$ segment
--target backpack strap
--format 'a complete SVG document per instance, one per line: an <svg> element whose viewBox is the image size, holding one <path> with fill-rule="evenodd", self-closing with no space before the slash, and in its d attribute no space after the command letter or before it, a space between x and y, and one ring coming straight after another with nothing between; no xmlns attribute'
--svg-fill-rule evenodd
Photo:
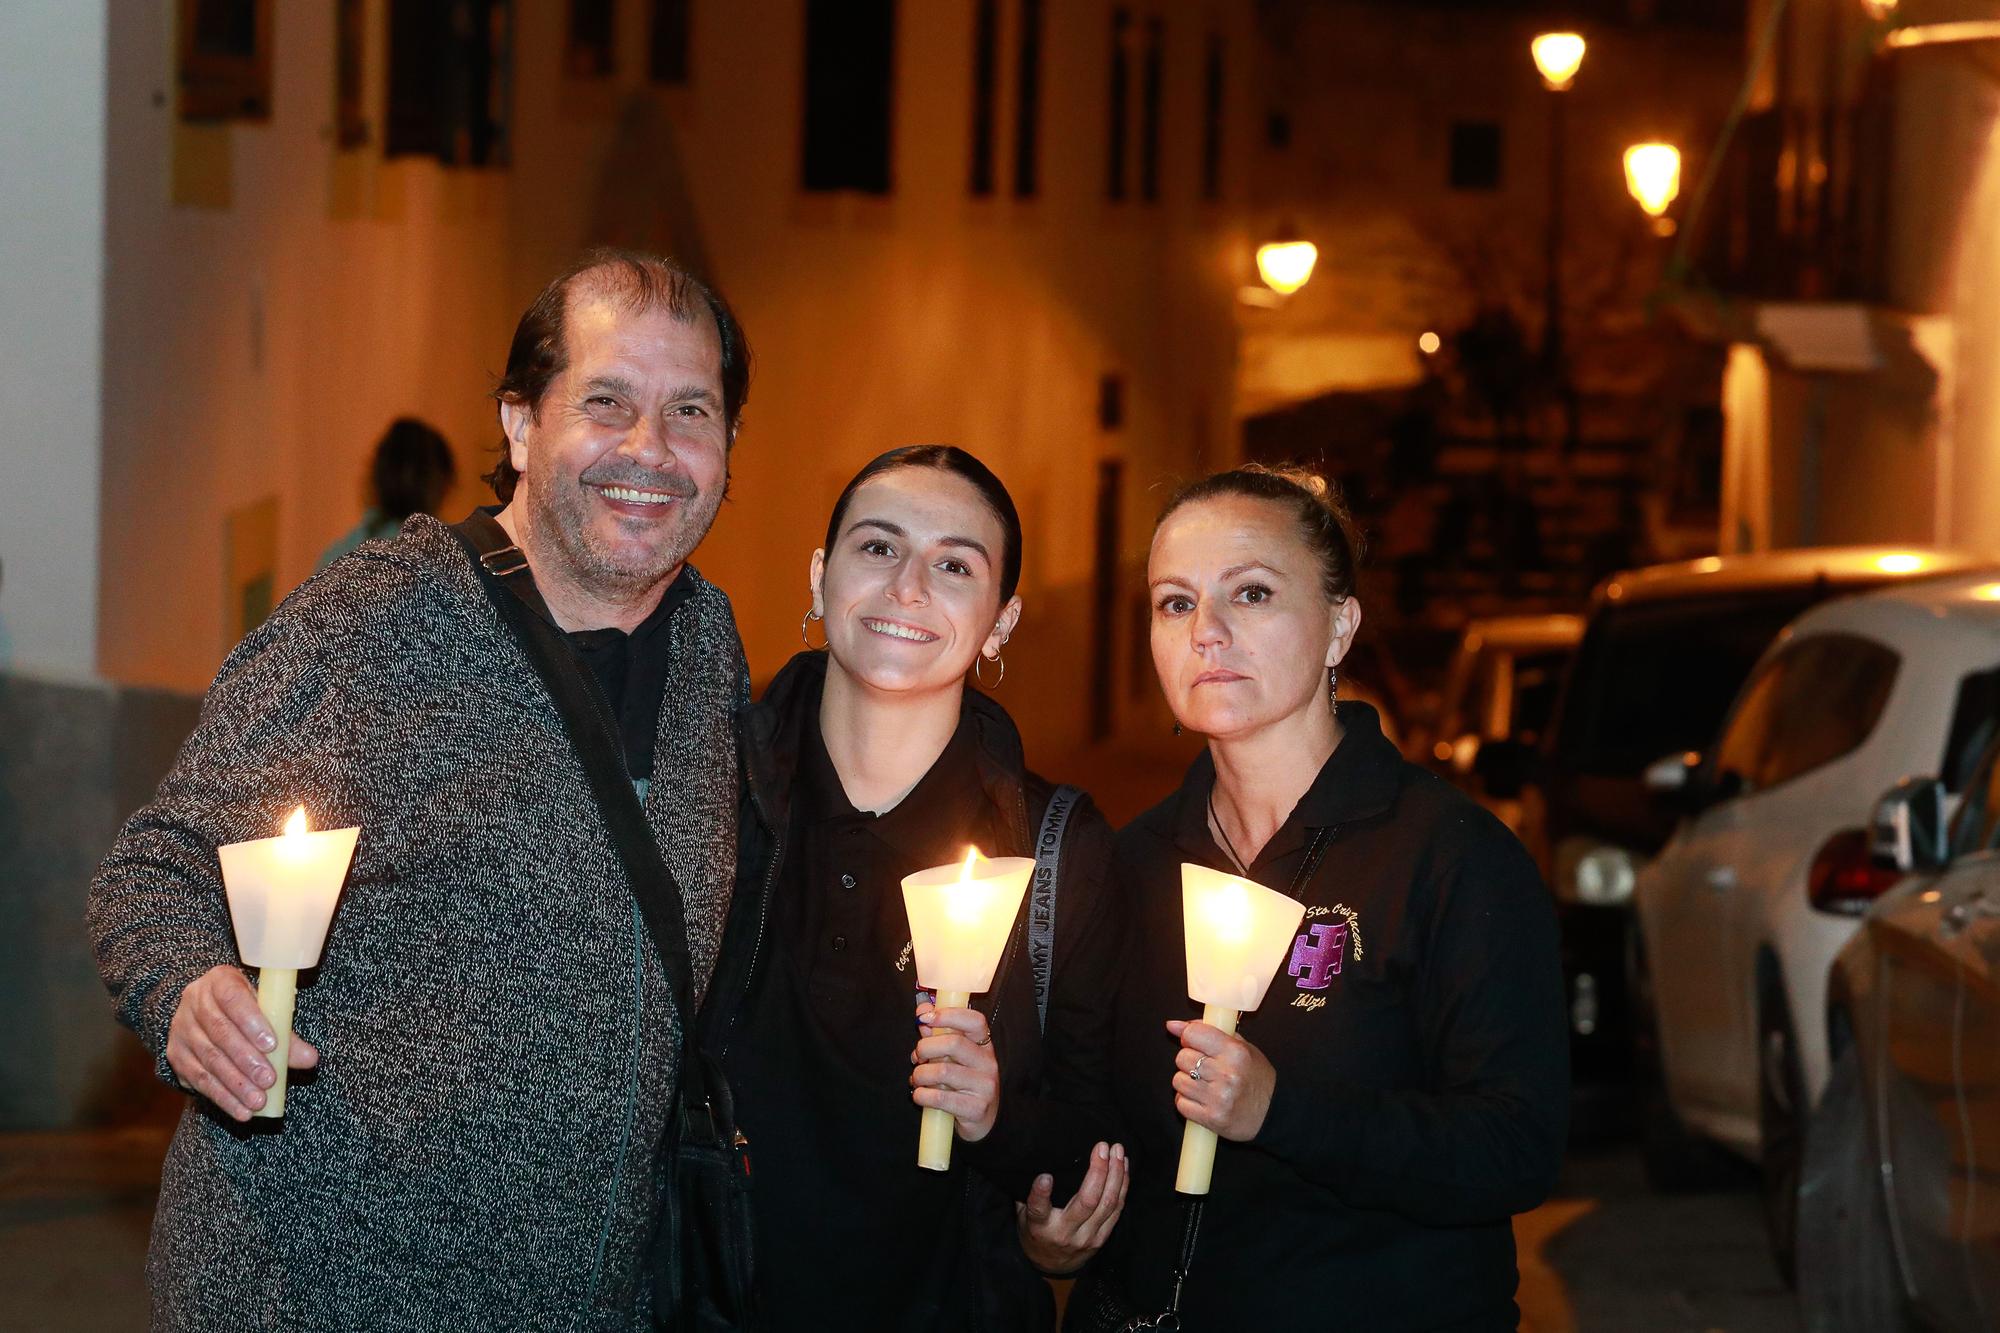
<svg viewBox="0 0 2000 1333"><path fill-rule="evenodd" d="M1040 1029L1045 1033L1052 981L1054 937L1060 855L1068 821L1083 793L1075 786L1057 786L1052 793L1035 841L1035 867L1030 887L1030 907L1028 919L1028 948Z"/></svg>

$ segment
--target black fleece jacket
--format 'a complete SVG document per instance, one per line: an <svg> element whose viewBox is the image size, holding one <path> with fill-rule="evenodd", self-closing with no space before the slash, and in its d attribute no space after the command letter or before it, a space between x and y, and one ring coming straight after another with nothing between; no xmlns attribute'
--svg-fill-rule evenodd
<svg viewBox="0 0 2000 1333"><path fill-rule="evenodd" d="M1239 1032L1275 1065L1276 1091L1254 1141L1222 1144L1182 1307L1188 1329L1347 1328L1375 1330L1514 1329L1517 1276L1510 1216L1538 1205L1552 1185L1565 1136L1568 1098L1567 1045L1554 913L1531 860L1502 825L1449 785L1401 759L1367 705L1343 704L1344 739L1251 870L1252 878L1309 904L1297 941L1257 1011L1243 1016ZM1179 866L1184 860L1229 869L1206 826L1215 768L1204 753L1176 792L1119 834L1116 861L1138 918L1136 943L1117 1006L1114 1062L1131 1144L1134 1183L1125 1214L1091 1280L1111 1282L1151 1311L1163 1307L1183 1214L1172 1184L1182 1131L1170 1086L1177 1047L1163 1020L1200 1016L1186 994ZM1325 841L1317 871L1295 883L1316 837Z"/></svg>
<svg viewBox="0 0 2000 1333"><path fill-rule="evenodd" d="M1050 1293L1019 1252L1012 1208L1039 1172L1055 1173L1059 1203L1076 1187L1095 1141L1111 1138L1115 1116L1109 1082L1110 1003L1123 954L1123 917L1112 901L1109 827L1086 796L1071 814L1060 861L1047 1031L1039 1025L1023 907L992 991L972 1001L988 1014L1003 1081L998 1116L986 1140L955 1143L951 1172L938 1176L915 1166L919 1111L908 1099L915 979L900 932L900 876L941 861L896 866L897 850L923 841L907 828L841 865L800 865L803 824L845 803L819 792L819 812L801 800L807 785L826 780L816 735L826 659L801 653L740 720L747 793L736 900L704 1020L704 1039L730 1075L757 1179L758 1263L767 1326L896 1330L963 1329L1021 1330L1053 1326ZM951 854L975 841L988 856L1028 855L1054 787L1026 770L1018 732L997 702L968 689L957 736L938 762L972 769L927 775L913 796ZM802 913L773 897L814 891L849 895L842 920L870 922L838 942L785 938ZM822 994L830 968L813 966L814 951L838 947L836 991ZM856 1243L885 1229L897 1244ZM844 821L844 834L873 822L864 816Z"/></svg>

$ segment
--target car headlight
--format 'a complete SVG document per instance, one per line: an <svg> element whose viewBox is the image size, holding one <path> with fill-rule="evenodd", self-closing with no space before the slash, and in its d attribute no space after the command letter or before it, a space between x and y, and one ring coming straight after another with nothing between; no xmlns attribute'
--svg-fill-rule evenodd
<svg viewBox="0 0 2000 1333"><path fill-rule="evenodd" d="M1585 853L1577 860L1573 874L1574 900L1585 905L1612 906L1630 901L1636 881L1636 869L1632 856L1625 849L1601 845Z"/></svg>

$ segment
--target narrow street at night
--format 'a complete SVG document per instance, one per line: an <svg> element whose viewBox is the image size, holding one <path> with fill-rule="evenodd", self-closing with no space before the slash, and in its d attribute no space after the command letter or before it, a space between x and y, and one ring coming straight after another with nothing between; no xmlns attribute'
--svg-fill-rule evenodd
<svg viewBox="0 0 2000 1333"><path fill-rule="evenodd" d="M1511 1328L1546 1333L1989 1333L2000 1327L2000 0L0 0L0 770L0 1333L765 1333L1308 1333Z"/></svg>

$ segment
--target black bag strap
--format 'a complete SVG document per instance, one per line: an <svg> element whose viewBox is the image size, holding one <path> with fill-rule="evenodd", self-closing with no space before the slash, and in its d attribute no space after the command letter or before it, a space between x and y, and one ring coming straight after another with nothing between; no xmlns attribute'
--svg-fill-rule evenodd
<svg viewBox="0 0 2000 1333"><path fill-rule="evenodd" d="M477 512L451 530L474 556L476 571L490 599L550 694L584 770L642 916L671 985L679 1011L684 1042L691 1042L694 1021L692 968L682 894L655 841L631 779L608 705L571 644L550 618L523 553L489 515Z"/></svg>
<svg viewBox="0 0 2000 1333"><path fill-rule="evenodd" d="M1060 856L1069 819L1083 793L1074 786L1062 785L1053 790L1035 841L1035 867L1031 883L1028 925L1028 947L1040 1030L1045 1034L1052 983L1053 953Z"/></svg>

